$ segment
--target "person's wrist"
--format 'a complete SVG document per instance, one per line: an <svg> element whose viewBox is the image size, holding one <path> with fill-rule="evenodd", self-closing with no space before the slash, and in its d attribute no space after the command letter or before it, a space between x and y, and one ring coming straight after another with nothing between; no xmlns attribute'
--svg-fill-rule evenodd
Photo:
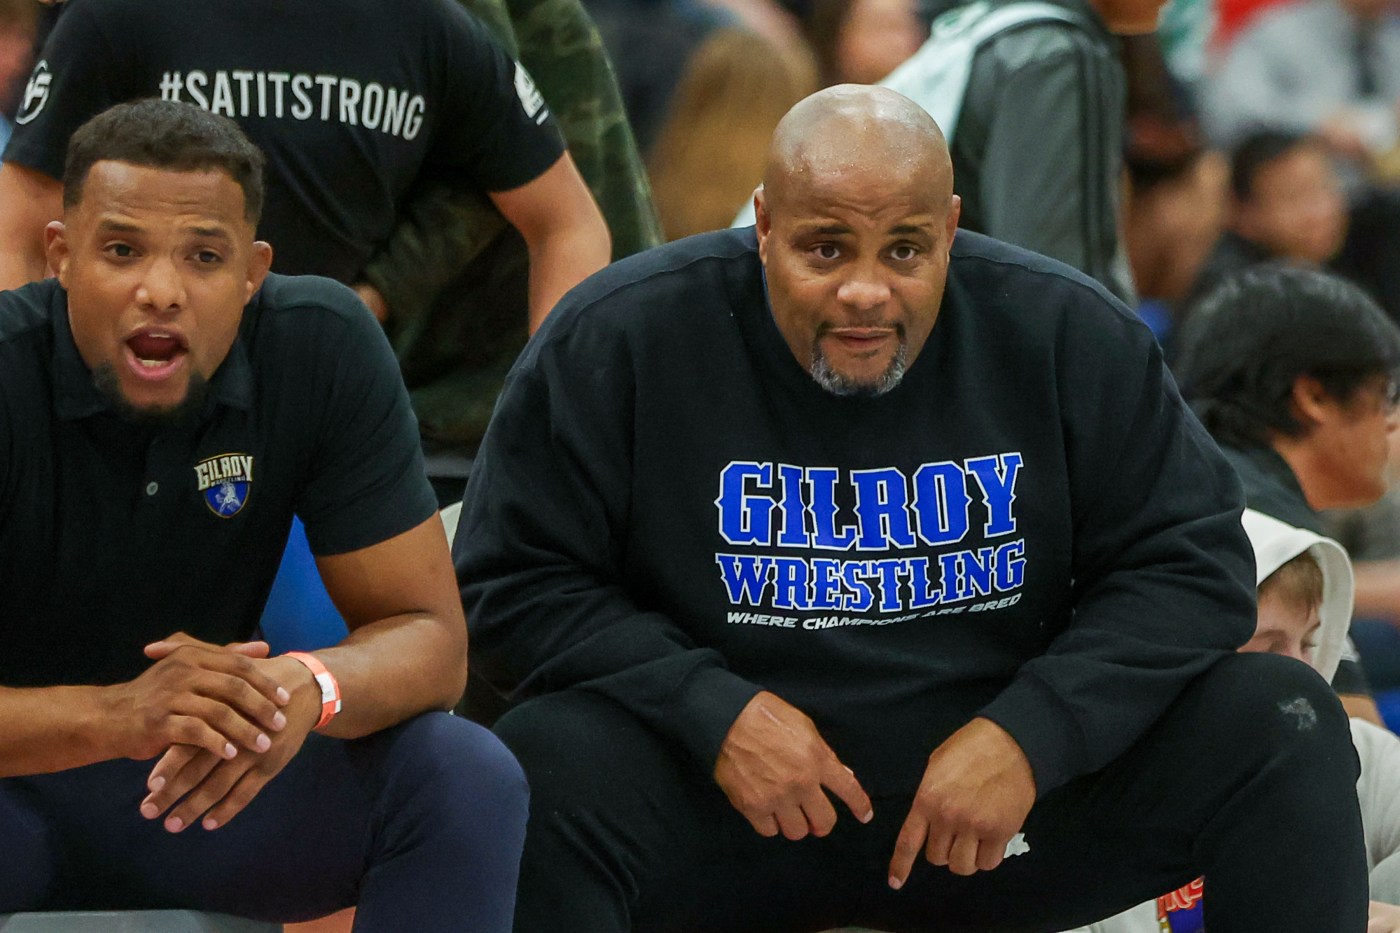
<svg viewBox="0 0 1400 933"><path fill-rule="evenodd" d="M86 686L70 688L74 693L76 714L73 721L72 738L77 746L92 753L95 761L130 756L131 729L138 727L137 721L130 713L130 706L125 700L125 693L128 683L119 683L108 686Z"/></svg>
<svg viewBox="0 0 1400 933"><path fill-rule="evenodd" d="M320 708L319 717L312 729L320 729L326 726L342 709L342 700L339 684L335 677L315 655L306 652L293 651L284 653L283 657L293 660L301 666L311 675Z"/></svg>

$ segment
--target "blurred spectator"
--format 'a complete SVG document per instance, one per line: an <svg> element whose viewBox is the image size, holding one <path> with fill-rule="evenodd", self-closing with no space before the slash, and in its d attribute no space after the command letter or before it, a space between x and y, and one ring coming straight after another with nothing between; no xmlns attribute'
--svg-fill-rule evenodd
<svg viewBox="0 0 1400 933"><path fill-rule="evenodd" d="M1216 24L1216 3L1212 0L1169 0L1163 11L1155 37L1173 77L1183 88L1194 106L1199 87L1205 75L1207 48Z"/></svg>
<svg viewBox="0 0 1400 933"><path fill-rule="evenodd" d="M650 158L653 194L668 239L729 226L736 206L750 196L763 168L767 143L777 122L794 104L817 89L816 65L810 54L799 47L782 48L747 30L728 28L713 32L693 57L674 96L674 102Z"/></svg>
<svg viewBox="0 0 1400 933"><path fill-rule="evenodd" d="M823 87L843 83L873 84L882 80L916 51L928 36L928 25L920 15L916 0L813 0L804 19L804 30L817 58Z"/></svg>
<svg viewBox="0 0 1400 933"><path fill-rule="evenodd" d="M1168 343L1175 328L1178 311L1223 227L1227 172L1224 158L1215 151L1193 148L1183 152L1178 159L1156 164L1130 163L1130 196L1125 222L1125 238L1134 281L1139 293L1138 312L1164 345Z"/></svg>
<svg viewBox="0 0 1400 933"><path fill-rule="evenodd" d="M1340 180L1326 147L1318 138L1291 132L1267 130L1248 135L1232 154L1227 228L1210 254L1187 300L1188 306L1219 284L1225 277L1257 263L1277 259L1319 268L1337 256L1343 244L1347 227L1347 207Z"/></svg>
<svg viewBox="0 0 1400 933"><path fill-rule="evenodd" d="M956 191L962 196L961 226L1058 258L1097 279L1131 305L1136 299L1119 227L1125 121L1126 83L1116 35L1138 35L1153 32L1163 0L1052 0L1060 15L1039 18L996 33L976 47L958 116L945 130L950 133ZM940 70L947 36L985 8L987 17L1015 4L1015 0L991 0L941 16L927 45L886 82L893 87L916 83L919 69Z"/></svg>
<svg viewBox="0 0 1400 933"><path fill-rule="evenodd" d="M1324 516L1328 528L1346 548L1353 559L1356 578L1355 620L1352 625L1352 633L1372 687L1378 691L1400 689L1400 492L1395 471L1400 462L1396 449L1400 436L1398 431L1392 438L1391 487L1379 502L1366 508L1331 512Z"/></svg>
<svg viewBox="0 0 1400 933"><path fill-rule="evenodd" d="M1276 129L1320 135L1335 152L1362 163L1395 147L1397 140L1396 103L1400 96L1400 22L1391 15L1394 0L1307 0L1271 8L1240 34L1227 51L1218 73L1207 82L1203 102L1207 130L1216 143L1231 148L1253 130Z"/></svg>
<svg viewBox="0 0 1400 933"><path fill-rule="evenodd" d="M1129 183L1124 222L1124 237L1133 278L1139 295L1138 312L1164 346L1170 338L1179 308L1224 227L1227 166L1221 154L1204 148L1185 87L1169 67L1164 46L1155 35L1125 37L1122 43L1123 61L1128 84L1126 161ZM1174 0L1167 10L1182 6Z"/></svg>
<svg viewBox="0 0 1400 933"><path fill-rule="evenodd" d="M1292 525L1324 534L1319 510L1369 505L1386 491L1389 439L1400 421L1396 416L1397 388L1393 376L1400 361L1400 331L1361 289L1336 277L1314 270L1271 262L1232 276L1203 299L1183 329L1180 357L1174 369L1183 393L1242 480L1248 507ZM1381 721L1362 669L1354 654L1342 661L1332 682L1350 715Z"/></svg>
<svg viewBox="0 0 1400 933"><path fill-rule="evenodd" d="M8 140L12 127L11 122L22 104L26 86L25 79L32 64L32 55L39 9L32 0L0 0L0 152Z"/></svg>
<svg viewBox="0 0 1400 933"><path fill-rule="evenodd" d="M684 0L586 0L586 7L597 24L616 72L626 112L638 145L643 153L648 153L664 119L674 90L691 55L709 33L727 22L729 17L722 12Z"/></svg>

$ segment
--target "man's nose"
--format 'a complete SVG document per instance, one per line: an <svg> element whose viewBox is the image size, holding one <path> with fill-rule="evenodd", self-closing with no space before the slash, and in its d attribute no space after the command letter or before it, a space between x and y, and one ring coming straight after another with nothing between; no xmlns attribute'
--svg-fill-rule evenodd
<svg viewBox="0 0 1400 933"><path fill-rule="evenodd" d="M838 292L838 299L844 304L853 308L864 310L880 306L889 300L891 292L888 286L873 275L857 275L843 283Z"/></svg>
<svg viewBox="0 0 1400 933"><path fill-rule="evenodd" d="M185 304L184 282L176 263L173 259L166 257L153 257L145 269L137 293L137 301L143 306L157 313L167 313L178 309Z"/></svg>

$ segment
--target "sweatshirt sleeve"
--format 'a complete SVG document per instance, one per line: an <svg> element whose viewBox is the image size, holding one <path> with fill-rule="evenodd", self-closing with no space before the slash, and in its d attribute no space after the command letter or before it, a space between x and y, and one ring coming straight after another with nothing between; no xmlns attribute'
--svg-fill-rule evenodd
<svg viewBox="0 0 1400 933"><path fill-rule="evenodd" d="M718 651L699 647L672 619L637 603L622 579L632 468L632 422L636 394L624 336L599 327L575 328L566 307L554 311L507 380L469 484L453 553L470 630L472 676L482 676L517 700L572 687L611 697L656 731L678 743L709 773L734 719L760 688L727 670Z"/></svg>
<svg viewBox="0 0 1400 933"><path fill-rule="evenodd" d="M1117 312L1105 329L1099 309L1083 308L1084 314L1066 313L1058 338L1057 357L1061 419L1073 520L1072 571L1073 619L1042 655L1027 662L1007 688L980 713L1004 727L1022 747L1034 770L1039 795L1077 776L1101 769L1132 745L1195 677L1250 638L1254 627L1254 558L1240 521L1244 497L1238 480L1204 429L1184 405L1147 329Z"/></svg>

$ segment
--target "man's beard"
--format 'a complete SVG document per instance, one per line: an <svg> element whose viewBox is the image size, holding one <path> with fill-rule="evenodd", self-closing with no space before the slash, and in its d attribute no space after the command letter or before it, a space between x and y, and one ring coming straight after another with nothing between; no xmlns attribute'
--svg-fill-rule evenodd
<svg viewBox="0 0 1400 933"><path fill-rule="evenodd" d="M885 371L873 381L858 381L834 371L820 346L821 333L814 342L811 355L810 376L826 391L837 396L874 398L887 393L899 385L905 373L907 362L907 345L903 328L899 327L897 331L898 346Z"/></svg>
<svg viewBox="0 0 1400 933"><path fill-rule="evenodd" d="M169 407L139 407L132 404L121 391L114 364L110 361L101 364L93 372L94 384L109 402L116 413L123 419L141 426L152 427L165 427L177 424L200 411L208 394L208 382L199 372L191 375L185 397L176 405Z"/></svg>

